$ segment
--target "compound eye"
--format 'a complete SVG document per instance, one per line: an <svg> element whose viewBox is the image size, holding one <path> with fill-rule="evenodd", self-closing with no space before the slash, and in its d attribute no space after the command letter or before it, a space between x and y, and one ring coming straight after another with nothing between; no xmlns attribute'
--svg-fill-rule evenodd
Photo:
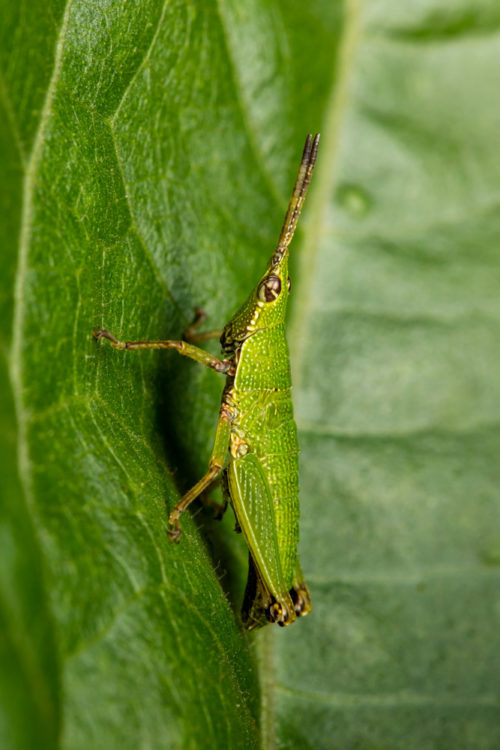
<svg viewBox="0 0 500 750"><path fill-rule="evenodd" d="M264 302L271 302L278 298L281 291L281 279L275 275L270 275L262 280L258 287L257 294L258 299Z"/></svg>
<svg viewBox="0 0 500 750"><path fill-rule="evenodd" d="M291 290L291 280L289 276L287 278L287 287L289 293Z"/></svg>

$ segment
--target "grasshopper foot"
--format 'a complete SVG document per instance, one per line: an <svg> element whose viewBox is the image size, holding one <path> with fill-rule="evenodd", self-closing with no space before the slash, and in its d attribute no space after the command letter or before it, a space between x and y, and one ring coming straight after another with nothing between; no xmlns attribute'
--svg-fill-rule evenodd
<svg viewBox="0 0 500 750"><path fill-rule="evenodd" d="M179 520L179 515L174 508L169 517L168 524L168 528L167 532L170 540L175 543L179 543L182 532Z"/></svg>
<svg viewBox="0 0 500 750"><path fill-rule="evenodd" d="M285 603L274 601L270 606L268 610L268 617L270 621L277 624L282 627L292 624L296 620L294 610L289 608Z"/></svg>
<svg viewBox="0 0 500 750"><path fill-rule="evenodd" d="M182 529L178 526L176 527L167 528L169 529L167 531L170 541L175 543L179 543L182 532Z"/></svg>
<svg viewBox="0 0 500 750"><path fill-rule="evenodd" d="M293 603L295 612L297 616L304 616L310 613L311 609L311 600L308 588L304 585L300 585L293 588L289 591Z"/></svg>
<svg viewBox="0 0 500 750"><path fill-rule="evenodd" d="M111 342L115 344L119 343L117 339L110 332L102 328L93 330L93 334L94 338L98 341L102 338L106 338Z"/></svg>

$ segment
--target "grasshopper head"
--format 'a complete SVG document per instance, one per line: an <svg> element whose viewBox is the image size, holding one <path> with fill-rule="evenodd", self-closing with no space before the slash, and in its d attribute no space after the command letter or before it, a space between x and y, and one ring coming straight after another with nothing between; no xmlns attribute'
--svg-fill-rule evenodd
<svg viewBox="0 0 500 750"><path fill-rule="evenodd" d="M273 254L264 274L245 302L225 327L221 339L222 348L226 351L234 351L244 341L256 331L270 328L284 323L290 287L290 281L288 275L288 248L282 248L278 247Z"/></svg>
<svg viewBox="0 0 500 750"><path fill-rule="evenodd" d="M272 256L264 274L246 301L225 327L221 339L223 351L230 357L247 338L257 331L274 327L284 323L290 285L288 274L288 248L293 236L315 164L319 141L319 133L313 138L310 134L306 140L297 178L287 211L277 247Z"/></svg>

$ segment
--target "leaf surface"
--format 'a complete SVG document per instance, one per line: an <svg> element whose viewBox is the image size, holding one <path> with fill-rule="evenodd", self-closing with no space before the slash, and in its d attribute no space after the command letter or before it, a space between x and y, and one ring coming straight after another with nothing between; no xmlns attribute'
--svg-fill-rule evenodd
<svg viewBox="0 0 500 750"><path fill-rule="evenodd" d="M248 0L244 3L62 2L19 4L5 1L0 51L2 210L2 350L6 486L1 530L15 554L3 544L0 612L7 627L25 633L26 650L8 649L13 667L0 678L6 696L12 675L19 675L19 700L5 703L5 736L17 747L32 747L21 717L51 746L58 735L62 748L114 747L495 748L499 741L499 433L499 285L498 235L500 116L493 103L498 91L500 14L493 0L404 4L392 0L300 3ZM91 330L102 325L124 338L178 338L200 304L216 329L228 319L259 277L279 231L306 132L323 132L318 167L293 252L293 300L289 329L301 450L301 558L313 595L313 613L290 629L267 628L253 640L236 624L246 569L245 548L231 533L231 517L219 528L203 513L186 514L182 544L170 545L165 534L168 509L205 472L214 436L222 379L171 353L120 353L92 340ZM15 667L33 654L29 671Z"/></svg>

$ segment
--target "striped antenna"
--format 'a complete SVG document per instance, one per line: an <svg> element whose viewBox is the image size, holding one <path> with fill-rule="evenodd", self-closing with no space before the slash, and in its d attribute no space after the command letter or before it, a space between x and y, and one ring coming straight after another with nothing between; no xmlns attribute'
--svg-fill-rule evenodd
<svg viewBox="0 0 500 750"><path fill-rule="evenodd" d="M302 157L296 181L280 235L278 244L272 259L272 264L277 265L285 254L294 234L310 181L316 160L320 136L320 134L316 134L314 138L309 134L306 140Z"/></svg>

